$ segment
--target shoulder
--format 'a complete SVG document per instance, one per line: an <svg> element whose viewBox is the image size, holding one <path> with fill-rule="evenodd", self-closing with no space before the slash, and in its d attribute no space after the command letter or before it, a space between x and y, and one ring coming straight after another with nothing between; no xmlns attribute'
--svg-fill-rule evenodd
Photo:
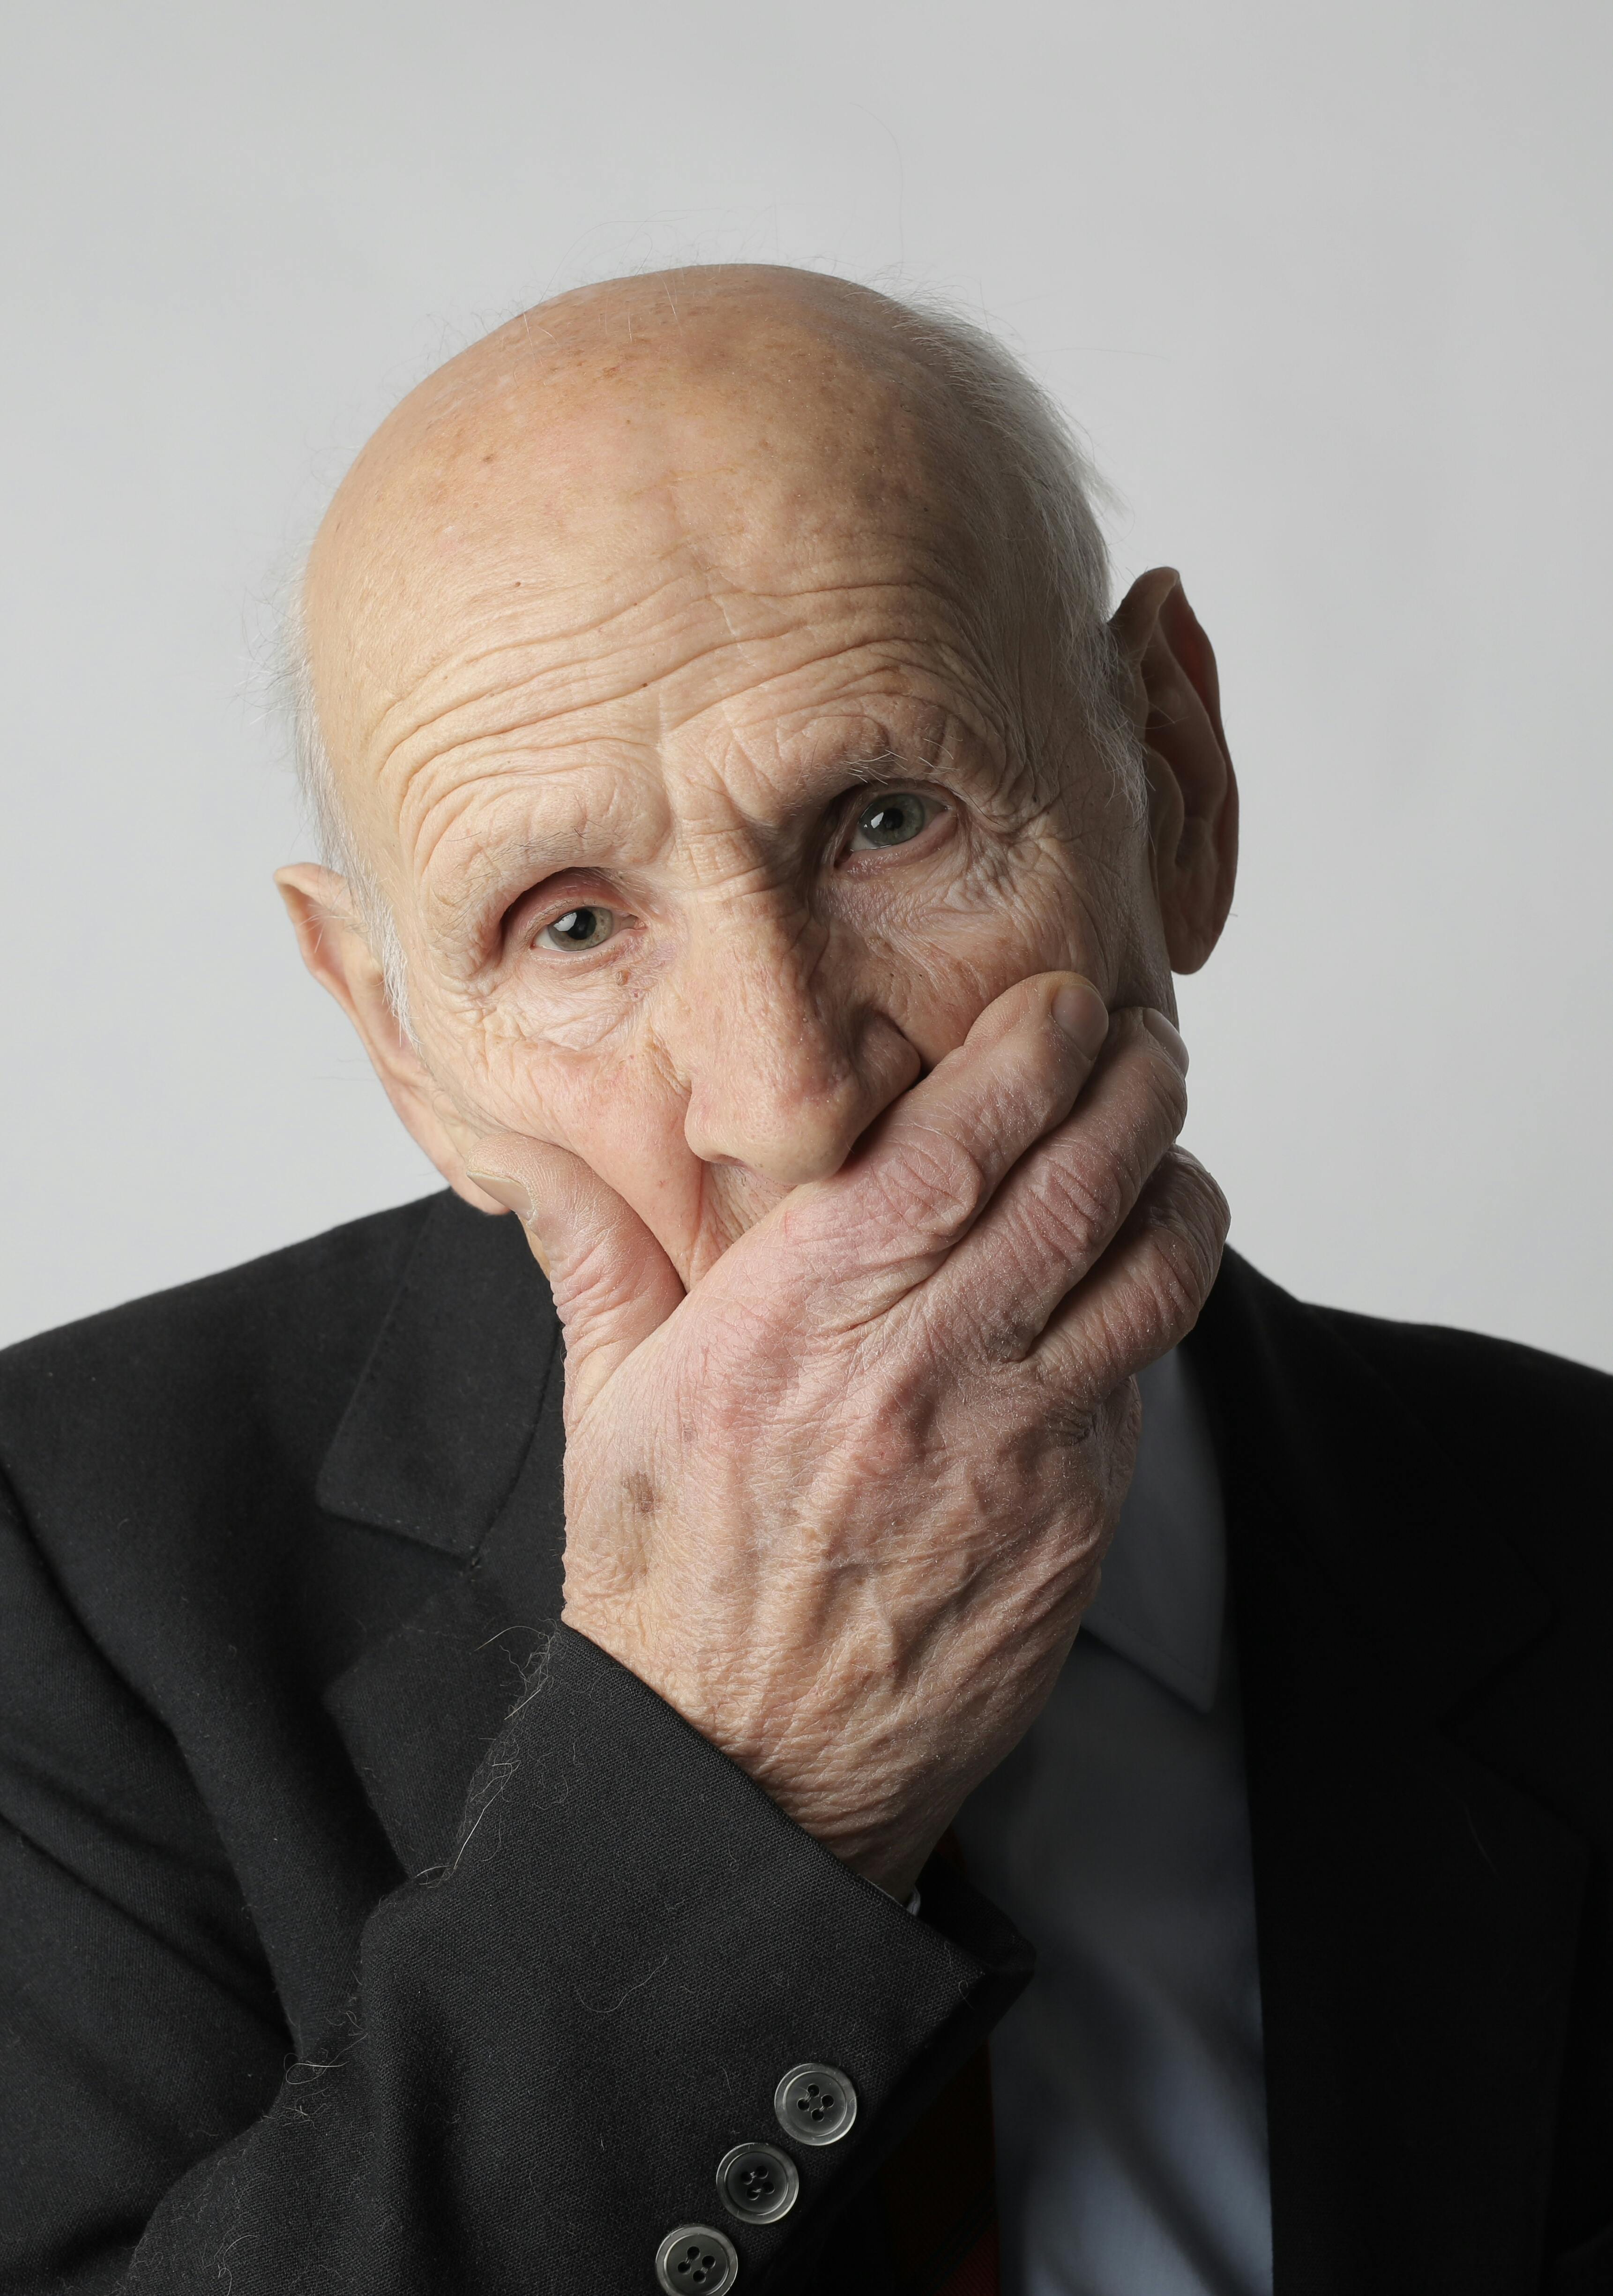
<svg viewBox="0 0 1613 2296"><path fill-rule="evenodd" d="M1613 1375L1522 1343L1453 1327L1398 1322L1323 1307L1308 1310L1396 1384L1416 1391L1425 1410L1486 1429L1492 1439L1543 1419L1562 1431L1577 1431L1590 1442L1613 1442Z"/></svg>
<svg viewBox="0 0 1613 2296"><path fill-rule="evenodd" d="M1517 1342L1454 1328L1406 1324L1325 1308L1310 1311L1384 1381L1445 1450L1459 1453L1487 1476L1527 1487L1535 1517L1547 1494L1576 1508L1578 1530L1613 1531L1613 1377L1590 1366Z"/></svg>
<svg viewBox="0 0 1613 2296"><path fill-rule="evenodd" d="M1613 1601L1613 1378L1589 1366L1525 1345L1458 1329L1401 1324L1331 1310L1316 1310L1352 1349L1370 1362L1448 1458L1459 1463L1503 1536L1559 1603L1588 1603L1599 1641L1606 1632Z"/></svg>
<svg viewBox="0 0 1613 2296"><path fill-rule="evenodd" d="M1613 1603L1613 1376L1519 1342L1451 1327L1400 1322L1299 1301L1231 1253L1206 1320L1227 1338L1238 1369L1257 1387L1262 1404L1302 1436L1340 1485L1373 1494L1376 1507L1422 1493L1417 1536L1452 1554L1479 1520L1492 1527L1560 1600Z"/></svg>
<svg viewBox="0 0 1613 2296"><path fill-rule="evenodd" d="M1230 1250L1205 1323L1238 1332L1242 1351L1259 1358L1278 1381L1324 1388L1337 1382L1340 1364L1347 1360L1386 1385L1435 1435L1493 1448L1533 1441L1544 1431L1572 1447L1606 1447L1613 1442L1613 1375L1525 1344L1454 1327L1398 1321L1298 1300Z"/></svg>
<svg viewBox="0 0 1613 2296"><path fill-rule="evenodd" d="M316 1464L366 1358L409 1260L439 1195L355 1221L228 1270L37 1335L0 1352L0 1463L26 1502L31 1489L93 1487L102 1466L127 1488L135 1476L183 1460L200 1472L210 1456L265 1447Z"/></svg>

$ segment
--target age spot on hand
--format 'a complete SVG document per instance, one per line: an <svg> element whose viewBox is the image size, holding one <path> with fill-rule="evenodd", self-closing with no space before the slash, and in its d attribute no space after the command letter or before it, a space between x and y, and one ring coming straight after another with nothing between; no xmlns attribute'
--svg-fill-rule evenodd
<svg viewBox="0 0 1613 2296"><path fill-rule="evenodd" d="M623 1480L623 1492L629 1512L640 1519L647 1519L654 1515L658 1506L659 1494L651 1478L641 1470L635 1469L628 1472Z"/></svg>

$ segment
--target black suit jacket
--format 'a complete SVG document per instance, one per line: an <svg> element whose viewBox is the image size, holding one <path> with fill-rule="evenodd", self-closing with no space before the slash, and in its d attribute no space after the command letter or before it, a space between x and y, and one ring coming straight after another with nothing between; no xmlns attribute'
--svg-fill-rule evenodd
<svg viewBox="0 0 1613 2296"><path fill-rule="evenodd" d="M1 1357L0 1808L5 1816L0 2082L0 2289L394 2296L519 2296L652 2289L657 2242L681 2220L724 2224L751 2289L888 2287L872 2172L1025 1982L1028 1951L991 1905L935 1866L916 1921L829 1856L640 1682L557 1621L561 1601L561 1349L550 1301L513 1221L487 1221L445 1196L365 1220L247 1267L33 1341ZM1211 1397L1226 1493L1246 1714L1268 2079L1277 2296L1581 2296L1613 2285L1613 2013L1609 1887L1613 1808L1609 1648L1613 1382L1514 1346L1301 1307L1232 1257L1191 1345ZM811 2058L850 2074L861 2111L839 2144L798 2153L802 2199L780 2224L749 2229L723 2218L712 2177L729 2145L779 2136L771 2099L784 2070Z"/></svg>

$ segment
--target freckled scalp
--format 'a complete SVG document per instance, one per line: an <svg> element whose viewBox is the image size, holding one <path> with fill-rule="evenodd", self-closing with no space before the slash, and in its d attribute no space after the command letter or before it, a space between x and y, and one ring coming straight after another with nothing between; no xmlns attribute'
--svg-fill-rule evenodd
<svg viewBox="0 0 1613 2296"><path fill-rule="evenodd" d="M1036 390L988 340L847 282L779 267L731 266L602 283L554 299L489 335L426 380L380 427L340 488L311 554L303 599L310 702L323 734L334 805L363 844L388 839L387 807L372 801L402 721L446 707L469 665L540 636L580 669L577 650L660 581L701 586L741 646L750 599L812 601L854 541L891 582L932 594L994 715L1035 741L1033 690L1069 655L1085 718L1097 723L1108 570L1083 492L1084 467Z"/></svg>

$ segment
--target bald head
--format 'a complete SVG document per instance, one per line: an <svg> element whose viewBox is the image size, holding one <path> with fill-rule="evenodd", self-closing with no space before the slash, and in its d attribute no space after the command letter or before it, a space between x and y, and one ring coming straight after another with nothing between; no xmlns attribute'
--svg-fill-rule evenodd
<svg viewBox="0 0 1613 2296"><path fill-rule="evenodd" d="M635 1210L687 1278L788 1188L835 1169L881 1110L960 1042L987 1002L1033 972L1082 971L1110 1001L1168 1004L1172 943L1200 962L1224 913L1188 925L1172 873L1194 848L1196 792L1215 793L1220 753L1198 693L1210 657L1176 647L1196 630L1173 575L1149 576L1109 627L1106 569L1077 452L1038 390L987 338L837 280L737 266L610 283L532 310L445 366L399 406L357 459L319 531L303 594L305 756L338 873L305 864L280 874L307 962L352 1016L402 1118L453 1185L488 1209L467 1173L478 1137L513 1131L569 1149ZM1143 729L1159 726L1193 770L1141 786ZM1231 888L1210 868L1205 916Z"/></svg>
<svg viewBox="0 0 1613 2296"><path fill-rule="evenodd" d="M383 422L340 488L312 551L297 620L304 774L332 854L376 894L389 873L377 850L375 735L408 693L428 704L432 678L451 652L506 644L511 609L546 594L556 611L615 612L647 567L671 568L680 553L715 566L740 589L767 581L782 537L800 562L838 526L861 525L951 598L1010 718L1021 719L1034 696L1083 727L1087 750L1123 775L1129 762L1104 632L1109 574L1080 455L1049 401L995 344L976 330L822 274L734 265L610 282L556 298L487 336L428 379Z"/></svg>

